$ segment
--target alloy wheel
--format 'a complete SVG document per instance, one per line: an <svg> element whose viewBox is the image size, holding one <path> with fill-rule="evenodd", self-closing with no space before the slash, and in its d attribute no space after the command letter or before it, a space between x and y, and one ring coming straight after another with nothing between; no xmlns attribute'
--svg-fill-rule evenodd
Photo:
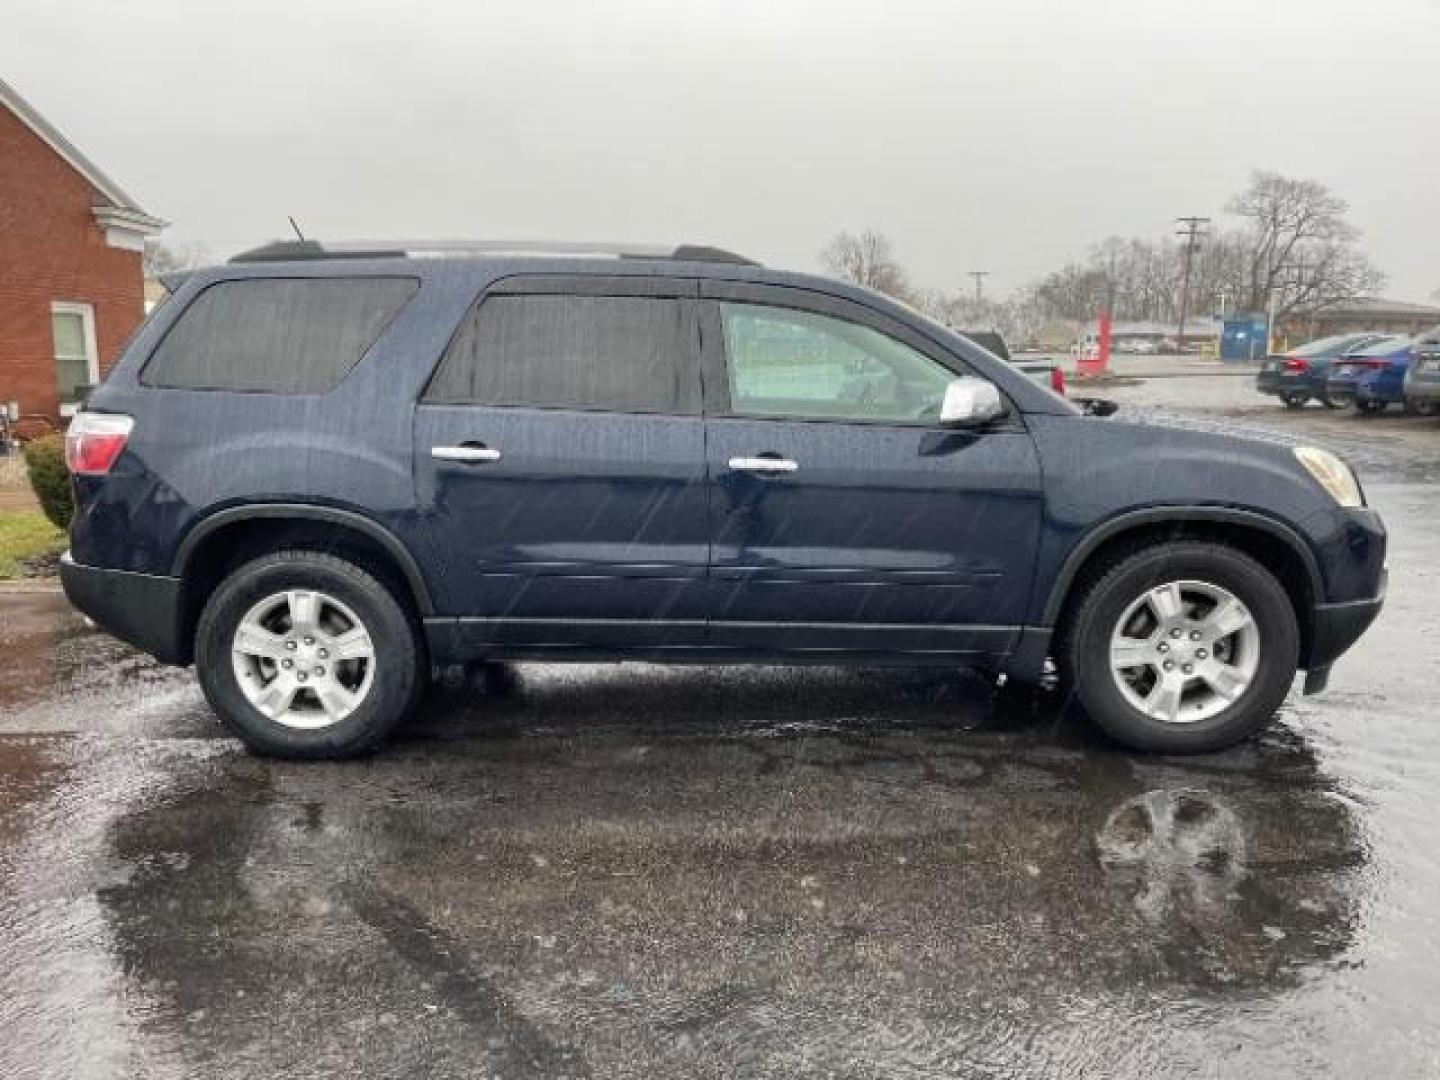
<svg viewBox="0 0 1440 1080"><path fill-rule="evenodd" d="M1145 715L1168 724L1185 724L1208 720L1223 711L1244 694L1254 678L1260 659L1260 630L1248 607L1228 590L1211 583L1183 579L1151 588L1127 606L1112 631L1109 653L1111 674L1124 699Z"/></svg>
<svg viewBox="0 0 1440 1080"><path fill-rule="evenodd" d="M232 662L237 682L249 703L270 720L287 727L310 730L331 726L347 718L363 703L373 682L376 663L375 648L367 628L349 607L324 592L294 589L272 595L254 605L239 622L232 643Z"/></svg>

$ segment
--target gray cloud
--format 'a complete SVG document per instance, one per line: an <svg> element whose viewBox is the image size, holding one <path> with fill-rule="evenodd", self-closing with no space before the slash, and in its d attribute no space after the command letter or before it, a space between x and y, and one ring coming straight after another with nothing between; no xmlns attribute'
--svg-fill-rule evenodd
<svg viewBox="0 0 1440 1080"><path fill-rule="evenodd" d="M220 252L282 234L290 212L318 236L476 236L712 241L781 265L808 269L833 230L872 227L886 231L921 285L959 288L966 269L991 269L988 287L1005 292L1113 233L1163 236L1178 213L1216 215L1253 165L1320 179L1349 199L1371 255L1391 274L1390 295L1420 300L1440 285L1432 244L1440 147L1432 119L1440 94L1440 7L1426 0L1004 2L731 0L538 0L497 3L138 0L130 4L7 0L0 49L4 76L153 212L172 220L174 240L207 240Z"/></svg>

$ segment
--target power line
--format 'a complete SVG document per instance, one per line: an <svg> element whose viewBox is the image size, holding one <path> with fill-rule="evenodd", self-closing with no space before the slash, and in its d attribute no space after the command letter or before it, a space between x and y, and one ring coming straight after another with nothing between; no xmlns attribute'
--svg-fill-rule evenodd
<svg viewBox="0 0 1440 1080"><path fill-rule="evenodd" d="M1211 218L1198 216L1185 216L1176 219L1177 223L1184 227L1175 233L1185 241L1182 251L1182 277L1179 302L1179 319L1176 344L1177 349L1183 351L1183 343L1189 295L1189 286L1193 256L1198 249L1199 243L1204 234L1204 226L1209 225Z"/></svg>

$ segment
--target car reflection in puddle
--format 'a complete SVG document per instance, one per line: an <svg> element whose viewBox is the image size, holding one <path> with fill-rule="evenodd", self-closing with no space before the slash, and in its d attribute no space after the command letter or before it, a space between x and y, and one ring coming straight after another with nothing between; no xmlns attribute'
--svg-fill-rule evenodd
<svg viewBox="0 0 1440 1080"><path fill-rule="evenodd" d="M336 993L347 1000L346 1057L371 1069L406 1053L470 1050L502 1072L527 1060L612 1074L641 1059L657 1074L686 1075L717 1055L810 1075L860 1062L884 1071L902 1050L885 1041L904 1031L905 1052L951 1056L979 1030L1004 1022L1007 1046L1065 1052L1078 1070L1102 1063L1112 1047L1076 1039L1072 1027L1101 1012L1138 1048L1195 1064L1204 1054L1188 1033L1163 1022L1147 993L1171 999L1281 989L1348 948L1358 916L1366 858L1357 823L1303 739L1282 729L1228 753L1192 759L1139 758L1099 743L1068 719L1043 712L1021 725L987 723L983 686L923 674L533 667L489 693L467 719L464 702L431 713L394 749L373 761L309 767L228 755L207 760L164 798L119 819L110 833L111 856L133 871L100 896L121 966L154 1009L219 1053L273 1042L274 1016L285 1015L284 1061L302 1063L335 1051L326 1023ZM411 1008L428 1021L423 1032L403 1030Z"/></svg>

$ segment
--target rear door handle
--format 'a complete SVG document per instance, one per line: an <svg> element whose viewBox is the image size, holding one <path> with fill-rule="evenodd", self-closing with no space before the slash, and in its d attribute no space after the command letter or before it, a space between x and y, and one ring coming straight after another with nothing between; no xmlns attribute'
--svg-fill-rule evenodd
<svg viewBox="0 0 1440 1080"><path fill-rule="evenodd" d="M456 446L434 446L431 450L432 457L439 460L450 461L472 464L497 462L502 458L501 450L478 444L463 444Z"/></svg>
<svg viewBox="0 0 1440 1080"><path fill-rule="evenodd" d="M798 464L794 460L778 457L756 456L758 457L734 457L728 460L728 466L731 470L762 473L794 473L798 468Z"/></svg>

